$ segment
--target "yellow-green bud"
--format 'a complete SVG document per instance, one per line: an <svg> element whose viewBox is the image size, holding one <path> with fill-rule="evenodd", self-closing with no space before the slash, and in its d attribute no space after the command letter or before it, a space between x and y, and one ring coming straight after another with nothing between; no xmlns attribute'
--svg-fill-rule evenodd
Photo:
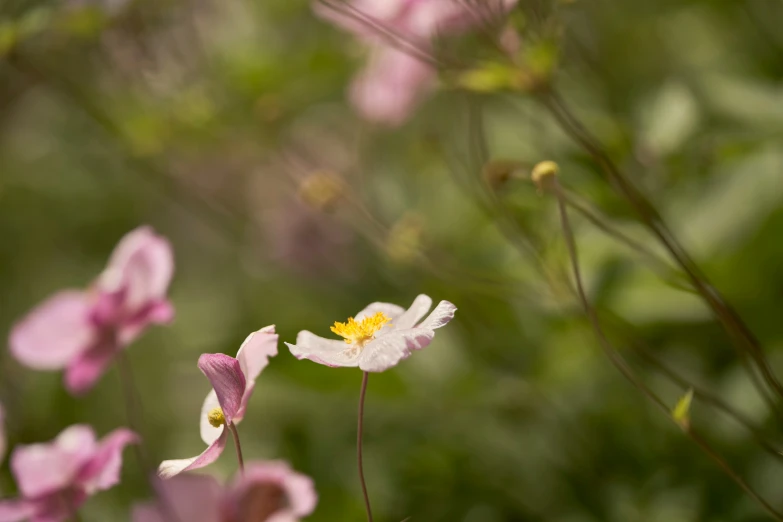
<svg viewBox="0 0 783 522"><path fill-rule="evenodd" d="M544 161L539 163L533 168L531 176L532 181L542 190L550 187L553 182L554 182L559 171L559 166L554 161Z"/></svg>

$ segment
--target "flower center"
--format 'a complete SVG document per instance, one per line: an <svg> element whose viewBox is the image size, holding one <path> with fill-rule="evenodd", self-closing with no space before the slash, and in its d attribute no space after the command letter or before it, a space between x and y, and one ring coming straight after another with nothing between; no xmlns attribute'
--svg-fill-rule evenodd
<svg viewBox="0 0 783 522"><path fill-rule="evenodd" d="M378 312L373 315L367 317L360 321L356 321L352 316L345 323L335 322L330 330L344 339L347 344L353 344L362 347L369 341L373 340L375 335L383 326L392 320L382 312Z"/></svg>
<svg viewBox="0 0 783 522"><path fill-rule="evenodd" d="M210 410L207 415L208 420L211 426L217 428L225 424L226 422L224 414L220 407L217 407Z"/></svg>

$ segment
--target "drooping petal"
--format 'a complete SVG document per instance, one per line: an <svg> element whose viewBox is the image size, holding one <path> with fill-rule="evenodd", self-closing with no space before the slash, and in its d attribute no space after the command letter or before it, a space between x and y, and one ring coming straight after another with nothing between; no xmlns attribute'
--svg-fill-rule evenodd
<svg viewBox="0 0 783 522"><path fill-rule="evenodd" d="M367 306L354 316L354 319L358 322L367 317L372 316L379 312L383 313L392 320L392 323L396 323L397 319L405 312L405 309L395 304L380 302L375 302Z"/></svg>
<svg viewBox="0 0 783 522"><path fill-rule="evenodd" d="M165 238L156 234L151 227L144 226L131 231L122 238L113 252L106 268L99 278L98 285L101 290L111 293L121 291L125 292L125 306L128 311L138 310L153 302L164 298L174 271L173 256L170 244Z"/></svg>
<svg viewBox="0 0 783 522"><path fill-rule="evenodd" d="M457 309L455 305L448 301L442 300L424 321L417 326L417 328L431 330L437 329L442 327L452 320Z"/></svg>
<svg viewBox="0 0 783 522"><path fill-rule="evenodd" d="M214 478L204 475L184 474L166 481L162 484L160 494L164 496L166 504L173 512L174 517L158 502L134 506L131 522L169 522L175 517L182 522L217 522L221 520L221 498L222 488Z"/></svg>
<svg viewBox="0 0 783 522"><path fill-rule="evenodd" d="M409 357L413 350L420 349L427 346L435 335L433 331L420 328L393 331L368 343L364 348L359 357L359 368L364 371L371 372L382 372L396 365L403 359Z"/></svg>
<svg viewBox="0 0 783 522"><path fill-rule="evenodd" d="M31 499L27 501L31 508L32 512L30 519L31 522L66 522L72 519L74 515L85 501L87 497L84 491L76 489L70 489L49 494L35 499Z"/></svg>
<svg viewBox="0 0 783 522"><path fill-rule="evenodd" d="M1 465L4 459L7 447L7 443L5 429L5 414L4 409L2 404L0 402L0 463Z"/></svg>
<svg viewBox="0 0 783 522"><path fill-rule="evenodd" d="M405 122L413 113L426 94L434 88L437 74L430 65L403 51L387 46L379 46L374 51L369 62L352 82L349 95L351 103L361 116L370 121L391 126L398 126Z"/></svg>
<svg viewBox="0 0 783 522"><path fill-rule="evenodd" d="M81 395L89 391L106 370L113 360L116 353L116 347L111 339L107 339L93 345L90 349L77 356L68 366L64 378L66 389L71 393L75 395Z"/></svg>
<svg viewBox="0 0 783 522"><path fill-rule="evenodd" d="M296 344L285 343L288 347L293 356L299 359L308 359L320 364L333 367L354 367L358 365L358 356L350 351L350 346L343 342L335 340L322 338L308 331L302 331L298 333Z"/></svg>
<svg viewBox="0 0 783 522"><path fill-rule="evenodd" d="M58 293L44 301L13 327L10 338L10 350L17 360L28 367L39 370L55 370L63 368L79 355L90 347L96 336L96 331L90 320L91 306L90 298L85 292L69 290Z"/></svg>
<svg viewBox="0 0 783 522"><path fill-rule="evenodd" d="M127 429L120 428L105 436L98 444L96 452L80 471L77 479L88 495L98 491L108 489L119 483L122 464L122 452L126 445L140 442L139 437L133 432Z"/></svg>
<svg viewBox="0 0 783 522"><path fill-rule="evenodd" d="M224 430L223 426L215 427L210 424L208 417L208 413L215 408L221 407L214 389L208 393L202 406L200 418L200 434L203 441L208 445L212 444L215 440L219 438Z"/></svg>
<svg viewBox="0 0 783 522"><path fill-rule="evenodd" d="M188 459L170 460L164 460L158 468L158 475L162 478L170 478L185 471L202 468L215 462L226 447L226 441L228 437L228 430L223 426L223 431L217 439L205 449L202 454Z"/></svg>
<svg viewBox="0 0 783 522"><path fill-rule="evenodd" d="M19 499L21 500L4 500L0 501L0 522L21 522L30 519L36 511L33 504L27 501Z"/></svg>
<svg viewBox="0 0 783 522"><path fill-rule="evenodd" d="M92 458L96 448L95 434L88 425L74 425L61 432L53 442L17 446L11 457L11 467L20 491L25 498L38 498L66 488L74 482L80 469Z"/></svg>
<svg viewBox="0 0 783 522"><path fill-rule="evenodd" d="M260 373L269 363L269 358L277 355L277 350L278 336L275 332L275 325L270 325L250 334L241 345L237 353L236 359L239 361L241 369L247 381L255 380Z"/></svg>
<svg viewBox="0 0 783 522"><path fill-rule="evenodd" d="M399 317L393 322L393 326L398 330L411 328L428 312L432 305L432 300L428 295L421 294L415 298L415 299L411 306Z"/></svg>
<svg viewBox="0 0 783 522"><path fill-rule="evenodd" d="M127 346L137 338L145 329L150 324L167 324L173 320L175 313L173 305L166 299L153 302L133 316L122 321L118 330L118 339L120 346Z"/></svg>
<svg viewBox="0 0 783 522"><path fill-rule="evenodd" d="M219 354L201 354L198 363L198 367L210 381L215 392L227 424L232 422L234 415L239 411L246 386L246 380L238 360L227 355L218 353Z"/></svg>

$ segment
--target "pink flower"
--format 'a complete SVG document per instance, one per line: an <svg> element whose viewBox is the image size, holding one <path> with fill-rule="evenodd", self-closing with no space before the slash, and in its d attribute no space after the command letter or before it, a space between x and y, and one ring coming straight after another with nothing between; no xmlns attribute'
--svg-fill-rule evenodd
<svg viewBox="0 0 783 522"><path fill-rule="evenodd" d="M88 290L64 290L48 298L14 326L10 338L10 351L22 364L37 370L57 370L65 368L65 386L72 394L80 394L89 390L105 371L118 352L138 337L150 323L168 323L173 318L173 308L165 296L173 273L173 256L168 241L154 233L150 227L140 227L127 234L119 243L112 254L107 267Z"/></svg>
<svg viewBox="0 0 783 522"><path fill-rule="evenodd" d="M457 307L447 301L441 301L425 320L419 322L432 306L431 298L423 294L418 296L408 310L393 304L385 303L373 303L345 323L335 323L331 330L342 337L344 341L321 338L308 331L302 331L298 334L296 344L286 343L293 355L299 359L308 359L321 364L334 367L358 367L365 372L382 372L398 364L400 360L409 357L413 350L421 349L429 345L435 334L434 330L446 325L454 316Z"/></svg>
<svg viewBox="0 0 783 522"><path fill-rule="evenodd" d="M317 496L310 477L294 472L286 462L275 461L271 462L251 462L247 464L244 474L240 474L224 489L213 477L200 475L184 474L165 482L162 489L168 503L178 520L190 522L295 522L313 512L317 502ZM158 504L147 504L134 507L132 522L166 522L170 519L166 510Z"/></svg>
<svg viewBox="0 0 783 522"><path fill-rule="evenodd" d="M347 2L340 0L316 0L314 10L319 16L356 35L372 47L370 62L352 83L350 90L350 99L354 107L365 119L396 127L405 122L413 113L420 103L435 86L437 74L434 68L415 54L431 54L432 41L436 36L461 33L481 25L491 24L504 15L516 4L517 0L502 0L498 2L474 2L459 0L351 0Z"/></svg>
<svg viewBox="0 0 783 522"><path fill-rule="evenodd" d="M21 499L0 501L0 522L17 522L29 519L35 522L60 522L71 518L88 497L99 491L108 489L119 483L122 460L122 451L126 445L139 442L138 436L126 429L117 429L98 442L92 429L85 425L74 425L64 430L51 443L17 446L11 457L11 469L21 493Z"/></svg>
<svg viewBox="0 0 783 522"><path fill-rule="evenodd" d="M198 367L209 380L213 388L207 396L201 409L200 430L202 439L208 446L204 452L193 458L165 461L160 464L158 474L164 478L169 478L184 471L201 468L214 462L224 450L229 432L228 425L238 424L244 416L248 400L252 394L257 376L268 364L268 358L277 355L278 336L273 325L250 334L241 345L235 358L222 354L204 354L199 358Z"/></svg>

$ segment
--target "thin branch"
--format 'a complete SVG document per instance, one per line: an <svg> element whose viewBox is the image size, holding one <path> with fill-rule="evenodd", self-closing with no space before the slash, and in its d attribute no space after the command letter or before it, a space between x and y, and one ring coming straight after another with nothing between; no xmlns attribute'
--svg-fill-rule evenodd
<svg viewBox="0 0 783 522"><path fill-rule="evenodd" d="M231 423L226 424L227 429L231 432L233 439L237 457L238 465L241 474L244 474L244 461L239 437L237 429L234 423L230 422Z"/></svg>
<svg viewBox="0 0 783 522"><path fill-rule="evenodd" d="M368 522L372 522L373 520L370 502L365 480L363 469L362 442L363 436L363 422L365 397L369 374L368 372L363 372L358 411L357 442L357 458L358 470L362 491Z"/></svg>

